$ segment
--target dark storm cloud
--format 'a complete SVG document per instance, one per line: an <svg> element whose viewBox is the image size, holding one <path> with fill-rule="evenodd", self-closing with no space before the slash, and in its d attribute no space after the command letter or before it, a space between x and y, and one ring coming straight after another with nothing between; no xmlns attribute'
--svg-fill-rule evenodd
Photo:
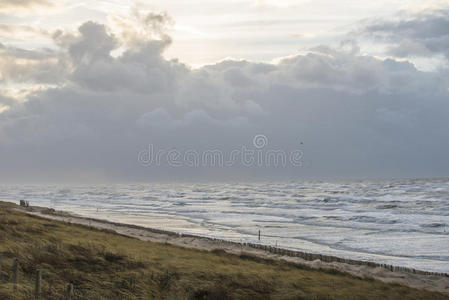
<svg viewBox="0 0 449 300"><path fill-rule="evenodd" d="M27 102L8 102L9 109L0 114L0 155L2 167L0 174L1 179L15 178L19 180L101 180L105 179L128 180L166 179L279 179L305 177L356 177L437 176L449 174L448 151L449 101L447 69L424 73L409 62L385 59L360 54L356 46L346 50L323 46L317 47L307 54L287 57L274 64L227 60L193 70L176 60L166 60L162 54L171 41L164 31L165 18L139 16L135 19L148 31L135 31L125 26L120 34L114 34L104 25L88 21L80 26L77 33L58 32L53 36L59 48L56 65L66 66L58 74L57 87L32 93ZM301 150L304 154L303 166L299 167L269 168L246 167L240 164L227 168L178 168L166 165L143 167L137 158L139 153L151 144L158 148L203 151L219 149L226 153L242 146L253 147L253 136L263 133L269 140L265 149ZM14 77L20 83L21 77Z"/></svg>

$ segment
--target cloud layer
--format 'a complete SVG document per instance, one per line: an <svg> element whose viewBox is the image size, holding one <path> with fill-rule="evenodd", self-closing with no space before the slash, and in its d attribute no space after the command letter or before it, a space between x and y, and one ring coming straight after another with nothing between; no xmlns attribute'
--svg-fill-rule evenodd
<svg viewBox="0 0 449 300"><path fill-rule="evenodd" d="M0 14L24 15L22 14L28 15L34 13L38 11L46 10L54 8L56 5L52 1L42 0L2 0L0 3Z"/></svg>
<svg viewBox="0 0 449 300"><path fill-rule="evenodd" d="M449 124L448 71L443 68L433 72L422 72L409 61L380 58L361 54L355 44L343 48L324 46L315 47L305 54L291 55L271 64L228 59L196 70L176 60L167 60L162 55L172 41L165 31L172 22L166 14L140 14L136 12L128 19L115 19L111 27L93 22L85 22L74 32L57 31L52 36L57 50L29 50L0 46L0 77L11 84L24 85L47 85L44 89L32 90L25 101L18 101L5 93L0 97L0 106L10 108L0 113L0 179L5 180L41 181L69 180L85 181L98 180L196 180L279 179L347 177L449 176L449 137L447 131ZM245 166L240 163L227 167L175 167L164 164L146 167L138 161L138 154L152 145L158 149L203 152L214 148L228 153L243 146L254 149L253 136L263 133L269 140L264 150L302 150L302 166ZM429 32L410 32L414 26L399 22L372 25L367 30L374 33L389 32L421 44L430 52L445 51L429 43ZM430 29L438 40L444 35Z"/></svg>
<svg viewBox="0 0 449 300"><path fill-rule="evenodd" d="M425 10L417 14L409 15L404 16L398 20L393 21L387 20L375 20L365 28L365 32L373 36L378 39L383 40L390 44L390 53L398 57L421 56L428 56L441 54L449 58L449 8Z"/></svg>

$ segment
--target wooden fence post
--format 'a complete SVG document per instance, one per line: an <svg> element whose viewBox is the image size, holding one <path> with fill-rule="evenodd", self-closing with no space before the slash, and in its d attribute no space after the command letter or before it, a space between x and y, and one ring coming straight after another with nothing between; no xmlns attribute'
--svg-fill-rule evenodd
<svg viewBox="0 0 449 300"><path fill-rule="evenodd" d="M73 295L73 284L69 283L67 286L66 296L66 300L70 300L72 295Z"/></svg>
<svg viewBox="0 0 449 300"><path fill-rule="evenodd" d="M38 300L40 296L41 290L41 285L42 273L40 269L38 269L36 273L35 291L35 300Z"/></svg>
<svg viewBox="0 0 449 300"><path fill-rule="evenodd" d="M13 264L13 277L14 291L17 291L18 279L18 271L19 263L17 258L15 258Z"/></svg>

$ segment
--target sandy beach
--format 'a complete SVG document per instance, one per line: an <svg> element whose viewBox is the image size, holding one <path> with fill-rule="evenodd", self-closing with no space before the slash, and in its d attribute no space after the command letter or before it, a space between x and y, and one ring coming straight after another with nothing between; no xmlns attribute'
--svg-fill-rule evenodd
<svg viewBox="0 0 449 300"><path fill-rule="evenodd" d="M284 260L292 263L304 265L316 269L331 269L349 273L354 276L362 278L372 278L389 283L396 283L406 285L410 287L440 292L449 295L449 276L446 274L412 272L408 270L396 268L392 270L388 267L367 265L362 262L360 264L339 262L334 261L329 262L318 259L305 259L301 257L293 257L290 252L278 250L274 253L265 249L257 249L254 245L242 244L216 239L191 235L183 235L173 232L125 224L118 223L97 219L87 218L63 211L57 211L43 207L37 207L33 206L25 209L21 209L29 214L45 218L69 223L78 224L104 230L112 231L119 234L145 241L169 244L192 249L197 249L210 251L216 249L220 249L233 254L240 254L242 251L261 258Z"/></svg>

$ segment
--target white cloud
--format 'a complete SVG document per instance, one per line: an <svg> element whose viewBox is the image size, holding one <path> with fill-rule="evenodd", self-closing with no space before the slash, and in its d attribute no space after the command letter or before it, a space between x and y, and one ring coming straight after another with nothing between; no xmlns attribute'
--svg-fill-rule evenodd
<svg viewBox="0 0 449 300"><path fill-rule="evenodd" d="M41 13L46 14L58 7L58 6L55 2L46 0L2 0L0 3L0 14L16 15L21 16L27 16L32 14Z"/></svg>
<svg viewBox="0 0 449 300"><path fill-rule="evenodd" d="M390 45L390 53L398 57L423 56L429 56L442 54L449 58L449 9L446 4L446 7L422 10L418 12L401 15L398 20L374 20L362 30L368 35L384 41Z"/></svg>
<svg viewBox="0 0 449 300"><path fill-rule="evenodd" d="M20 24L8 24L0 23L0 33L3 39L8 38L20 36L20 38L27 38L31 37L35 38L40 35L44 37L48 37L49 35L48 31L39 27Z"/></svg>
<svg viewBox="0 0 449 300"><path fill-rule="evenodd" d="M49 49L39 50L29 50L12 47L8 47L0 44L0 79L5 83L9 82L30 83L57 83L64 79L66 72L66 65L58 57L59 54Z"/></svg>

